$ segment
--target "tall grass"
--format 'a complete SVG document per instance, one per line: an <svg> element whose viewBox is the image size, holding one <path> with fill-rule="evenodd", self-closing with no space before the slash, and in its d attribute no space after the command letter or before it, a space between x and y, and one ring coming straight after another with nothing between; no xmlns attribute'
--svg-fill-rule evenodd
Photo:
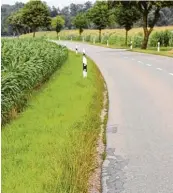
<svg viewBox="0 0 173 193"><path fill-rule="evenodd" d="M2 71L3 69L2 76L1 88L2 98L2 123L6 123L10 119L17 115L15 114L21 111L25 104L28 99L29 95L33 88L39 87L42 82L46 81L55 70L60 67L67 57L68 53L66 48L59 46L52 42L48 42L42 39L2 39Z"/></svg>
<svg viewBox="0 0 173 193"><path fill-rule="evenodd" d="M110 45L113 45L117 47L125 47L125 30L123 29L104 29L106 30L102 30L102 39L101 43L106 45L108 39ZM82 41L83 38L83 36L86 42L93 42L94 38L96 43L98 43L99 40L98 35L98 30L84 30L83 34L82 32L82 37L79 36L78 30L64 30L59 33L62 40L71 40L71 38L76 41ZM131 40L133 43L133 47L136 48L140 48L143 40L143 29L141 28L133 28L133 29L129 31L128 41L128 45L130 45ZM155 27L149 39L149 46L153 47L153 38L152 34L156 33L154 32L161 33L166 33L165 30L170 32L167 32L172 36L168 36L170 37L169 45L167 46L173 47L173 41L172 39L173 33L171 33L171 31L173 31L173 26L166 26L162 27ZM54 32L37 32L37 36L44 36L52 39L56 39L56 33ZM32 35L30 34L26 35L24 37ZM158 45L154 45L155 48ZM165 46L164 44L161 45Z"/></svg>
<svg viewBox="0 0 173 193"><path fill-rule="evenodd" d="M15 120L6 126L2 131L2 192L11 193L87 193L88 189L88 181L90 173L95 167L94 158L96 149L96 145L100 124L100 114L103 102L103 92L104 88L102 76L92 61L88 60L88 78L83 80L82 73L82 56L77 56L70 52L69 57L61 69L54 73L50 80L39 90L37 90L30 101L27 109Z"/></svg>

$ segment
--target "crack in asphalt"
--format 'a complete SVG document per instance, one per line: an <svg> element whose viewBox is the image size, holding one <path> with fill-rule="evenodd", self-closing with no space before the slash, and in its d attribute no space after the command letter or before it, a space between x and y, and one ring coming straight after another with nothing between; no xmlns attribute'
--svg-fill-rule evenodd
<svg viewBox="0 0 173 193"><path fill-rule="evenodd" d="M103 193L120 193L125 190L123 186L126 180L127 179L125 170L127 167L129 160L124 158L120 155L115 155L115 148L108 148L107 151L107 157L103 164L102 173L102 175Z"/></svg>

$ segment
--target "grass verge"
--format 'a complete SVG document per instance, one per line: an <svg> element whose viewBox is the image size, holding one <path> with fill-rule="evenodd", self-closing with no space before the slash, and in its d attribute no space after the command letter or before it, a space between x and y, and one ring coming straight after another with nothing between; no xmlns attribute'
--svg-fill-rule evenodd
<svg viewBox="0 0 173 193"><path fill-rule="evenodd" d="M147 50L139 49L136 48L131 50L130 49L127 51L130 51L144 53L150 54L159 55L171 57L173 57L173 49L171 50L172 49L168 50L162 50L161 48L160 52L159 52L155 50L145 49Z"/></svg>
<svg viewBox="0 0 173 193"><path fill-rule="evenodd" d="M88 181L90 173L94 168L94 155L96 151L96 144L100 129L100 114L103 104L104 81L99 71L94 63L90 59L88 62L88 78L83 80L82 73L82 56L69 52L69 58L59 71L55 72L48 82L39 90L34 93L28 107L24 112L20 114L18 118L5 126L2 131L2 191L9 193L82 193L88 192Z"/></svg>

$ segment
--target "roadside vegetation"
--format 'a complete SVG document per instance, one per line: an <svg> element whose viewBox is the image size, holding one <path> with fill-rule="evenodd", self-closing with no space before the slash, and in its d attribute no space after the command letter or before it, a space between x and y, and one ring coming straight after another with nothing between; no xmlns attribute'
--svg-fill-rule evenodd
<svg viewBox="0 0 173 193"><path fill-rule="evenodd" d="M62 67L55 72L48 81L38 89L34 90L28 102L28 107L11 122L5 125L2 129L2 191L6 192L21 193L25 192L40 193L52 192L65 193L85 193L88 189L88 180L91 172L95 167L95 163L96 143L99 135L101 122L100 115L103 104L103 94L104 88L103 79L95 64L90 59L88 62L88 78L84 79L82 75L82 56L69 52L69 57ZM56 45L58 50L62 48ZM27 40L20 40L19 42L23 41L27 42ZM14 50L20 49L17 46ZM8 58L14 57L12 54ZM54 43L50 43L54 47ZM59 63L54 60L57 65Z"/></svg>
<svg viewBox="0 0 173 193"><path fill-rule="evenodd" d="M132 51L136 51L140 52L156 54L168 56L173 56L172 52L173 48L173 26L169 26L165 27L155 27L152 34L151 35L148 42L148 48L145 50L140 49L142 43L143 37L143 35L142 28L134 28L129 31L127 46L125 46L126 38L124 29L106 29L102 30L102 39L100 44L99 39L99 38L97 30L85 30L82 35L83 36L79 36L78 31L79 30L64 30L59 33L59 36L61 40L79 41L83 41L83 37L85 43L88 43L107 47L107 40L108 42L108 47L113 48L122 48L129 49L132 41L133 49ZM50 32L46 31L48 32L37 32L36 36L39 37L45 37L49 39L56 39L56 33L54 32ZM160 43L160 52L157 51L158 40ZM33 35L31 34L27 34L22 36L23 37L30 37Z"/></svg>
<svg viewBox="0 0 173 193"><path fill-rule="evenodd" d="M42 83L49 79L53 72L59 68L67 58L68 52L66 48L58 45L52 42L47 42L42 39L2 39L2 77L1 82L2 106L2 124L6 123L17 116L17 113L22 111L34 88L38 88Z"/></svg>

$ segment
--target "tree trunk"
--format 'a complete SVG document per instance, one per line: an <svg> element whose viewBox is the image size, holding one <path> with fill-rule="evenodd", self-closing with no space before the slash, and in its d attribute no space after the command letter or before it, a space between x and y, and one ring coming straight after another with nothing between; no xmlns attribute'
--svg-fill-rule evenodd
<svg viewBox="0 0 173 193"><path fill-rule="evenodd" d="M101 29L99 29L99 42L101 42Z"/></svg>
<svg viewBox="0 0 173 193"><path fill-rule="evenodd" d="M127 46L127 40L128 34L128 30L126 30L126 34L125 43L126 48Z"/></svg>
<svg viewBox="0 0 173 193"><path fill-rule="evenodd" d="M148 44L149 37L154 27L160 16L159 12L160 10L160 9L158 6L154 14L154 18L150 25L150 29L148 29L148 22L147 17L148 19L148 10L146 9L143 14L143 22L144 38L142 44L141 49L146 49Z"/></svg>
<svg viewBox="0 0 173 193"><path fill-rule="evenodd" d="M142 44L141 49L146 49L147 47L149 36L149 34L147 32L144 36L144 38Z"/></svg>
<svg viewBox="0 0 173 193"><path fill-rule="evenodd" d="M79 28L79 33L80 37L83 32L83 28Z"/></svg>
<svg viewBox="0 0 173 193"><path fill-rule="evenodd" d="M33 39L35 36L35 29L33 29Z"/></svg>
<svg viewBox="0 0 173 193"><path fill-rule="evenodd" d="M153 29L154 28L150 28L150 30L149 30L146 28L144 28L144 38L142 44L141 49L146 49L148 44L149 36Z"/></svg>

